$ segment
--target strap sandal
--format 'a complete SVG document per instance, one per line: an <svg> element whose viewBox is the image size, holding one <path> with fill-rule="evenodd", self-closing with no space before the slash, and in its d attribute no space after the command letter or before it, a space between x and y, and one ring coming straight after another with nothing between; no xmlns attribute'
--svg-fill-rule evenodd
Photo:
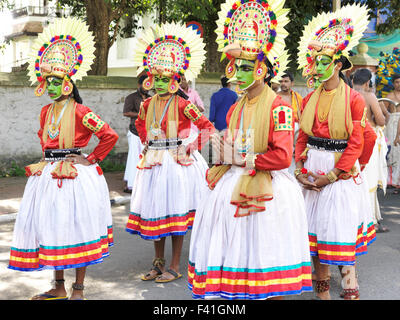
<svg viewBox="0 0 400 320"><path fill-rule="evenodd" d="M153 259L152 267L149 272L141 277L141 280L146 281L150 281L155 279L159 276L162 275L162 272L160 268L165 266L165 259L163 258L157 258ZM155 271L157 273L153 273L152 275L151 271Z"/></svg>
<svg viewBox="0 0 400 320"><path fill-rule="evenodd" d="M64 296L56 296L51 294L45 293L40 294L36 295L29 300L68 300L68 297Z"/></svg>
<svg viewBox="0 0 400 320"><path fill-rule="evenodd" d="M163 280L163 274L157 277L157 280L156 278L155 282L160 283L165 283L173 281L178 279L182 277L182 274L178 273L171 269L167 269L167 273L169 273L174 277L172 278L164 278Z"/></svg>

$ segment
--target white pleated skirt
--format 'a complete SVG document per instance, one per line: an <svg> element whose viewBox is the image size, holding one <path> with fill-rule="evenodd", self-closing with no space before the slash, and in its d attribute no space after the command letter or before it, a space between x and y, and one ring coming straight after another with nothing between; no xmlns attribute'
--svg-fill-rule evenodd
<svg viewBox="0 0 400 320"><path fill-rule="evenodd" d="M79 175L74 179L53 179L51 174L57 163L48 163L40 176L32 176L28 179L15 224L10 259L9 268L22 271L31 271L45 269L59 270L82 267L102 262L104 257L109 255L109 246L113 245L112 220L108 186L100 168L96 165L85 166L78 164L74 165Z"/></svg>
<svg viewBox="0 0 400 320"><path fill-rule="evenodd" d="M321 263L332 265L354 265L356 256L367 253L367 246L375 240L375 231L372 219L372 210L369 199L366 186L363 181L362 176L358 176L356 179L340 180L326 186L319 192L310 190L303 191L306 206L310 244L310 251L312 256L318 256ZM315 173L322 172L326 174L335 167L334 153L332 152L310 149L307 155L307 159L304 165L305 168ZM355 166L359 167L358 161ZM312 181L312 177L308 178Z"/></svg>
<svg viewBox="0 0 400 320"><path fill-rule="evenodd" d="M188 271L188 285L194 298L257 299L265 299L269 297L299 294L308 291L312 291L310 257L307 231L307 222L303 197L300 188L287 169L272 172L272 184L274 195L273 200L266 202L266 210L246 217L235 217L236 206L230 204L232 192L240 176L245 172L244 168L234 166L229 169L217 184L214 190L207 190L204 200L197 210L191 235Z"/></svg>
<svg viewBox="0 0 400 320"><path fill-rule="evenodd" d="M128 222L126 228L127 232L140 235L143 239L150 240L158 240L163 237L170 236L185 235L192 226L196 210L207 187L205 177L208 167L206 162L199 152L195 151L191 157L195 160L192 164L188 166L181 165L175 162L169 152L165 152L162 165L157 165L148 169L144 169L138 170L132 192L130 211Z"/></svg>
<svg viewBox="0 0 400 320"><path fill-rule="evenodd" d="M132 189L134 184L134 180L137 172L137 165L139 161L139 157L143 149L143 146L140 140L140 138L129 131L127 135L129 148L128 153L125 171L124 174L124 181L126 181L128 189Z"/></svg>

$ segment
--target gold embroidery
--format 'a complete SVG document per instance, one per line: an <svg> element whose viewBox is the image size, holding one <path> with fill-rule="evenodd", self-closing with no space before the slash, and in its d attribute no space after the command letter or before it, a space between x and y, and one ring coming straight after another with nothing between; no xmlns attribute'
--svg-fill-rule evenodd
<svg viewBox="0 0 400 320"><path fill-rule="evenodd" d="M189 104L189 105L185 107L184 112L185 116L191 120L193 122L195 122L201 118L202 114L194 104Z"/></svg>
<svg viewBox="0 0 400 320"><path fill-rule="evenodd" d="M96 133L102 129L105 124L106 123L97 116L97 115L92 112L88 112L84 117L82 121L83 125L91 131L95 133Z"/></svg>
<svg viewBox="0 0 400 320"><path fill-rule="evenodd" d="M291 108L286 106L280 106L273 109L274 129L274 131L289 131L293 130L293 113Z"/></svg>
<svg viewBox="0 0 400 320"><path fill-rule="evenodd" d="M364 110L363 115L361 121L361 125L364 129L366 127L366 123L367 111L367 107L365 107Z"/></svg>
<svg viewBox="0 0 400 320"><path fill-rule="evenodd" d="M146 119L145 118L145 112L143 102L142 102L140 106L140 109L138 117L142 120Z"/></svg>

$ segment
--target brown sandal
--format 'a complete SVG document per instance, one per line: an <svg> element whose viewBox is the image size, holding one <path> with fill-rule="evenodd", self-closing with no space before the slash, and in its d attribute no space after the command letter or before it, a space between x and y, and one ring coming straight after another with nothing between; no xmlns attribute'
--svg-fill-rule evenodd
<svg viewBox="0 0 400 320"><path fill-rule="evenodd" d="M178 273L171 269L168 269L167 272L171 274L174 277L170 279L162 279L162 277L163 275L158 276L155 282L160 283L165 283L173 281L178 279L182 277L182 274Z"/></svg>
<svg viewBox="0 0 400 320"><path fill-rule="evenodd" d="M160 267L164 267L165 265L165 259L163 258L155 258L153 261L152 265L153 265L149 272L141 277L141 280L146 281L150 281L155 279L162 274ZM151 271L156 271L156 274L151 275Z"/></svg>

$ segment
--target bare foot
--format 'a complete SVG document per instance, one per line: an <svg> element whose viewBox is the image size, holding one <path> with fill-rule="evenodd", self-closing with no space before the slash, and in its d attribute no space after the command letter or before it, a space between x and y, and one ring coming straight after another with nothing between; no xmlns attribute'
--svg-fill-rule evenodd
<svg viewBox="0 0 400 320"><path fill-rule="evenodd" d="M43 294L38 294L31 298L31 300L43 300L51 298L52 297L45 296L48 295L54 297L66 297L67 295L67 293L64 287L60 288L51 289Z"/></svg>
<svg viewBox="0 0 400 320"><path fill-rule="evenodd" d="M317 293L316 296L322 300L331 300L330 292L328 291L323 291L325 292Z"/></svg>

